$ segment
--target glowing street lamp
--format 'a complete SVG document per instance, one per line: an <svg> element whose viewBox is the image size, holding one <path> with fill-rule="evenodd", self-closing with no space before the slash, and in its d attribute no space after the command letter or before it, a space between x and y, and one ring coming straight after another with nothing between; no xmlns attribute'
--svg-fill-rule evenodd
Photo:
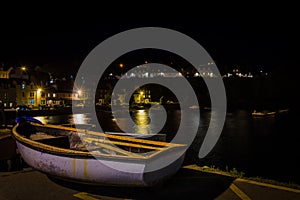
<svg viewBox="0 0 300 200"><path fill-rule="evenodd" d="M82 94L82 90L80 88L77 92L78 96L78 98L80 98Z"/></svg>
<svg viewBox="0 0 300 200"><path fill-rule="evenodd" d="M42 89L40 88L38 88L36 92L37 92L36 99L36 106L40 106L41 102L41 93Z"/></svg>

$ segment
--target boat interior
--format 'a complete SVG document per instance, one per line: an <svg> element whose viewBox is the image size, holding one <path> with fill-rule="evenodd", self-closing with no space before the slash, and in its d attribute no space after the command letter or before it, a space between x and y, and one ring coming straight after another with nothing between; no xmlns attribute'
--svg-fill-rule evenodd
<svg viewBox="0 0 300 200"><path fill-rule="evenodd" d="M169 143L157 140L163 139L160 137L155 138L153 137L147 139L143 138L143 139L133 137L129 135L122 135L115 133L102 133L68 127L64 127L55 125L43 125L30 122L30 129L29 127L30 134L26 133L26 128L19 126L16 130L19 134L26 138L39 143L56 147L78 151L83 152L91 152L95 151L102 154L115 154L122 155L131 156L136 153L147 153L153 151L158 151L175 147L184 146L184 145Z"/></svg>

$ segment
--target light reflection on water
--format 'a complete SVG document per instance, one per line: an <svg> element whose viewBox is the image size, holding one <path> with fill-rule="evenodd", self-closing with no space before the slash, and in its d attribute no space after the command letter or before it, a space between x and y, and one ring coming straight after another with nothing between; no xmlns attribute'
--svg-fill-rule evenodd
<svg viewBox="0 0 300 200"><path fill-rule="evenodd" d="M152 133L151 128L149 115L145 110L138 110L134 116L135 121L136 125L134 127L135 132L137 133L144 134L148 134Z"/></svg>
<svg viewBox="0 0 300 200"><path fill-rule="evenodd" d="M127 111L117 111L121 112L121 116L118 120L119 123L125 127L130 125L129 121L132 120L136 123L133 128L134 133L145 134L154 134L163 132L166 134L176 134L178 127L181 121L186 127L193 126L198 123L199 119L196 112L193 111L195 115L187 115L183 112L178 111L170 112L166 123L164 127L159 127L162 125L154 120L151 122L151 118L157 118L160 113L159 111L152 111L150 116L149 110L137 110L132 112L131 113L131 119L127 118L126 115L122 115L122 113ZM43 123L48 124L73 125L90 125L90 129L98 125L98 118L100 123L102 130L106 132L119 132L121 131L115 122L116 122L111 113L104 112L96 119L92 119L90 114L79 114L67 115L45 116L34 117ZM186 116L192 116L188 120ZM184 119L181 120L181 113Z"/></svg>
<svg viewBox="0 0 300 200"><path fill-rule="evenodd" d="M67 124L72 125L76 124L81 125L86 124L84 125L90 124L92 120L91 119L89 116L89 114L74 114L72 115L61 115L47 116L43 116L33 117L36 119L40 121L45 124Z"/></svg>
<svg viewBox="0 0 300 200"><path fill-rule="evenodd" d="M193 113L193 110L185 111L176 111L168 112L168 116L166 124L160 132L167 134L167 138L178 131L178 125L183 121L183 125L189 127L200 121L198 133L188 152L192 162L201 165L213 165L222 169L226 167L230 169L235 168L239 171L245 172L249 176L257 176L269 178L281 181L291 181L296 183L300 183L300 175L298 172L300 165L297 161L299 158L299 144L300 136L293 130L297 130L299 121L298 113L282 116L259 118L253 118L249 112L245 110L238 110L231 113L227 113L225 124L220 138L217 144L211 153L203 159L199 160L197 156L204 136L210 123L215 127L214 121L210 121L211 111L201 112L200 120L196 112L191 115L186 115L185 112ZM34 117L46 124L96 124L97 119L91 119L90 114L76 114L72 115L46 116ZM151 119L148 110L138 110L131 113L132 120L136 122L134 129L136 133L146 134L153 133L153 130L157 130L157 124L151 123ZM100 123L102 128L106 132L120 132L113 119L111 113L104 112L99 115L99 120L104 122ZM121 116L118 121L124 125L128 125L129 119ZM289 159L290 155L294 155L294 159ZM155 117L155 113L151 117Z"/></svg>

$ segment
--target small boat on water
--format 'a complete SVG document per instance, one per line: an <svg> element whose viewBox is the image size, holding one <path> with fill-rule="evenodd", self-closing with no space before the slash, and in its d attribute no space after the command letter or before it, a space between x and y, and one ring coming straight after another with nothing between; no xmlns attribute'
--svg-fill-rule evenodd
<svg viewBox="0 0 300 200"><path fill-rule="evenodd" d="M30 122L20 120L13 129L13 137L15 138L18 149L22 157L28 165L40 171L52 176L63 179L77 182L104 185L129 186L152 186L166 179L176 173L180 168L183 162L186 148L186 145L131 137L115 134L101 133L68 127ZM166 163L161 167L157 167L160 163Z"/></svg>
<svg viewBox="0 0 300 200"><path fill-rule="evenodd" d="M289 109L281 109L277 111L279 112L277 113L281 114L285 114L289 112Z"/></svg>
<svg viewBox="0 0 300 200"><path fill-rule="evenodd" d="M267 111L257 112L255 109L252 113L252 116L269 116L276 115L276 112L274 111Z"/></svg>

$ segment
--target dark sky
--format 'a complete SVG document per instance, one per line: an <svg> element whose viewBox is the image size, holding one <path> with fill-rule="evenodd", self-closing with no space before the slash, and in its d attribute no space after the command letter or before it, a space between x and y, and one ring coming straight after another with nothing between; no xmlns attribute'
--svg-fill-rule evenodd
<svg viewBox="0 0 300 200"><path fill-rule="evenodd" d="M192 14L169 16L164 18L156 17L151 17L145 18L135 17L124 20L112 20L108 22L104 20L99 20L93 16L93 19L70 16L66 15L66 18L43 18L39 19L33 15L29 17L9 18L1 18L0 47L0 61L6 65L31 64L47 67L58 66L57 69L62 69L62 66L70 70L75 70L88 53L98 44L105 39L119 32L132 28L147 26L156 26L169 28L177 30L191 37L196 40L206 49L213 59L219 63L219 67L227 66L242 65L250 66L254 68L263 68L267 70L271 70L278 67L292 67L296 65L296 41L298 38L297 28L298 24L296 19L293 15L285 17L265 14L265 17L252 18L251 16L247 18L243 18L239 16L228 18L218 17L212 20L207 14L205 19L197 13Z"/></svg>

